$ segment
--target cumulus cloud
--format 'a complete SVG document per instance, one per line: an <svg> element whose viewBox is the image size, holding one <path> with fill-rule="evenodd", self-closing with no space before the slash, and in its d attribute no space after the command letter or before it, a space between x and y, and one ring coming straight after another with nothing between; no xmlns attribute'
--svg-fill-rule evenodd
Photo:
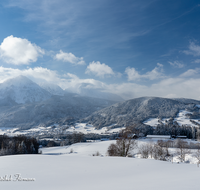
<svg viewBox="0 0 200 190"><path fill-rule="evenodd" d="M144 74L139 74L139 72L134 68L127 67L125 71L125 73L126 73L128 77L128 81L132 81L144 79L154 80L157 79L162 78L164 77L163 70L163 65L159 63L157 63L157 67L156 67L151 71L148 72Z"/></svg>
<svg viewBox="0 0 200 190"><path fill-rule="evenodd" d="M138 70L137 72L135 68L133 68L127 67L125 71L125 72L128 76L128 81L135 80L137 80L141 78L141 76L138 72Z"/></svg>
<svg viewBox="0 0 200 190"><path fill-rule="evenodd" d="M103 89L105 88L105 84L100 81L92 79L81 79L77 76L73 74L69 73L68 73L61 75L56 71L45 68L39 67L23 69L24 70L10 68L6 68L1 66L0 69L0 83L1 83L8 79L22 75L27 77L37 83L47 82L58 85L62 88L75 93L80 93L80 88L83 84L87 84L87 88L99 89Z"/></svg>
<svg viewBox="0 0 200 190"><path fill-rule="evenodd" d="M60 50L60 53L56 54L55 59L60 60L64 62L68 62L76 65L83 65L85 64L85 60L84 62L83 57L79 57L81 58L75 56L74 54L70 53L62 52L64 51Z"/></svg>
<svg viewBox="0 0 200 190"><path fill-rule="evenodd" d="M14 37L12 35L7 37L3 40L3 41L0 46L0 58L4 60L7 63L13 64L15 65L28 64L31 62L36 62L39 56L42 56L45 52L38 46L25 39Z"/></svg>
<svg viewBox="0 0 200 190"><path fill-rule="evenodd" d="M163 78L159 81L154 82L150 85L138 84L135 82L130 82L111 84L107 84L98 80L90 78L86 79L82 79L75 75L71 73L66 73L61 75L55 71L45 68L39 67L33 68L29 68L22 70L10 68L0 67L0 82L6 81L4 80L15 77L19 75L23 75L26 76L32 80L39 83L45 81L58 85L62 88L75 93L81 93L85 90L89 90L92 93L98 92L113 93L118 95L125 99L129 99L144 96L153 96L160 97L177 98L182 97L187 98L200 99L200 88L198 88L200 81L199 73L200 69L199 68L195 69L190 69L182 74L176 77L167 77Z"/></svg>
<svg viewBox="0 0 200 190"><path fill-rule="evenodd" d="M37 82L42 80L55 83L59 81L59 76L56 71L50 70L46 68L39 67L23 69L23 70L11 68L6 68L1 66L0 69L0 81L1 83L8 79L22 75L27 77Z"/></svg>
<svg viewBox="0 0 200 190"><path fill-rule="evenodd" d="M176 68L183 68L184 66L184 64L183 64L178 61L173 61L175 62L169 62L169 64Z"/></svg>
<svg viewBox="0 0 200 190"><path fill-rule="evenodd" d="M94 74L96 76L104 78L104 76L108 76L116 74L113 71L111 67L110 67L104 63L101 64L98 60L97 62L94 61L88 65L85 72L87 74Z"/></svg>
<svg viewBox="0 0 200 190"><path fill-rule="evenodd" d="M160 81L149 86L146 85L142 85L134 83L133 83L111 84L107 86L106 87L108 92L111 92L117 94L123 98L126 99L130 99L145 96L161 97L170 98L189 98L196 99L200 100L200 89L196 87L198 86L200 82L200 78L196 79L192 78L186 79L187 78L182 78L176 77L178 78L167 78Z"/></svg>
<svg viewBox="0 0 200 190"><path fill-rule="evenodd" d="M196 45L194 42L190 42L189 49L190 50L184 50L183 53L185 53L187 55L200 56L200 46Z"/></svg>

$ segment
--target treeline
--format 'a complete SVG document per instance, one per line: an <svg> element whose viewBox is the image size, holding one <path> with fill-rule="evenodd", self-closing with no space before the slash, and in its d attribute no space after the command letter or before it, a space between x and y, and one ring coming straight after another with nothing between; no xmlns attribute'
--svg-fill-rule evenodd
<svg viewBox="0 0 200 190"><path fill-rule="evenodd" d="M39 145L36 139L31 137L22 136L17 136L11 137L4 135L0 135L0 156L7 155L24 154L38 154Z"/></svg>
<svg viewBox="0 0 200 190"><path fill-rule="evenodd" d="M38 141L40 145L49 147L58 146L64 146L74 144L74 143L85 142L88 140L99 140L103 138L104 139L108 139L113 140L117 138L119 134L115 133L113 134L109 134L105 135L92 133L84 134L80 132L73 132L73 133L60 136L61 135L56 136L50 140L45 139L47 140L42 139Z"/></svg>
<svg viewBox="0 0 200 190"><path fill-rule="evenodd" d="M198 160L198 165L200 162L200 143L195 143L197 144L191 143L189 144L188 142L180 139L175 140L177 141L170 141L172 140L166 141L159 140L155 143L149 142L150 143L143 144L138 148L139 152L137 153L139 154L141 158L143 158L147 159L148 158L152 158L158 160L169 161L173 162L173 157L177 156L176 157L182 162L185 162L186 160L186 155L191 154ZM173 152L172 151L171 153L169 148L175 148ZM192 151L191 150L191 149L196 149Z"/></svg>
<svg viewBox="0 0 200 190"><path fill-rule="evenodd" d="M179 126L178 124L169 124L163 125L165 124L160 124L153 130L153 134L158 135L169 135L173 136L171 135L178 136L187 136L187 138L192 139L192 138L195 139L196 137L196 132L197 132L195 128L187 125L183 125Z"/></svg>
<svg viewBox="0 0 200 190"><path fill-rule="evenodd" d="M172 123L165 124L161 123L159 124L155 127L148 126L142 123L133 124L132 126L128 127L129 128L133 127L134 129L134 132L137 134L142 133L145 135L143 136L150 135L163 135L180 136L187 136L187 138L192 139L196 139L200 136L200 132L198 129L198 128L187 125L183 125L179 126L177 122L174 122ZM135 131L136 130L137 128L137 131Z"/></svg>

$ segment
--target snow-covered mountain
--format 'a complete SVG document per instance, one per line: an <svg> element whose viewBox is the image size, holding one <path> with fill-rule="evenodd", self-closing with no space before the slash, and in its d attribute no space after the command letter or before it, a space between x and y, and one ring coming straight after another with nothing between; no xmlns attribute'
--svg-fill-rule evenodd
<svg viewBox="0 0 200 190"><path fill-rule="evenodd" d="M131 125L135 123L142 123L147 120L151 118L157 118L161 119L168 118L174 118L178 115L180 110L187 110L192 113L187 117L190 119L196 119L200 118L200 108L195 105L200 105L200 101L187 99L175 99L177 100L165 98L151 97L141 97L114 104L109 107L103 109L96 112L80 121L82 122L86 122L90 124L99 129L106 126L111 126L118 127L127 126Z"/></svg>
<svg viewBox="0 0 200 190"><path fill-rule="evenodd" d="M47 91L53 95L58 95L62 96L67 93L59 86L55 84L46 82L41 82L37 84L39 85L39 86Z"/></svg>
<svg viewBox="0 0 200 190"><path fill-rule="evenodd" d="M21 128L28 129L40 125L47 126L55 124L64 125L72 122L73 124L78 123L85 123L90 124L97 129L101 129L105 127L110 129L115 128L120 128L137 123L142 124L142 127L153 126L164 123L169 120L171 122L172 120L177 123L184 124L188 124L200 126L200 101L182 98L180 99L172 99L153 97L143 97L116 103L118 101L114 101L103 99L83 96L84 94L67 93L57 85L50 84L46 82L39 85L24 76L20 76L8 80L0 84L0 127L13 128ZM96 91L91 90L91 96L96 96ZM99 97L104 97L103 94L99 93Z"/></svg>
<svg viewBox="0 0 200 190"><path fill-rule="evenodd" d="M0 84L0 99L4 99L8 97L17 103L23 103L21 104L28 103L37 102L46 100L50 98L51 96L51 94L47 91L26 77L21 75L21 76L16 77L11 79L6 80L5 82Z"/></svg>
<svg viewBox="0 0 200 190"><path fill-rule="evenodd" d="M81 118L87 117L94 112L116 103L112 101L94 98L77 96L72 94L67 94L63 96L53 96L49 99L44 101L30 103L28 104L22 104L11 106L1 106L0 113L0 127L12 128L16 127L26 129L40 125L47 126L57 123L62 125L72 121L73 122Z"/></svg>

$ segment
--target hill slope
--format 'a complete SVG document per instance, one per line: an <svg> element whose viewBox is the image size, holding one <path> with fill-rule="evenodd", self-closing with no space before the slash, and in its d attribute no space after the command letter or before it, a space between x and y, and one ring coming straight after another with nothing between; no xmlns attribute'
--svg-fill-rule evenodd
<svg viewBox="0 0 200 190"><path fill-rule="evenodd" d="M91 124L97 128L101 128L107 126L109 126L115 124L115 127L119 126L120 127L130 125L137 122L142 122L147 119L152 118L165 118L176 117L176 116L180 110L184 110L197 111L199 110L194 103L194 101L187 99L179 101L178 99L174 100L172 99L153 97L140 97L142 98L138 98L118 103L106 108L96 112L91 115L83 120L80 121L85 122L89 122L87 123ZM200 105L200 101L195 101L195 103L199 103Z"/></svg>
<svg viewBox="0 0 200 190"><path fill-rule="evenodd" d="M68 123L68 121L73 121L82 118L86 117L96 111L111 105L116 102L101 99L85 97L78 96L71 94L63 96L53 96L49 99L45 101L32 103L28 104L23 104L11 106L1 106L0 113L0 127L8 127L6 128L18 127L23 129L27 129L35 126L42 125L51 125L56 123L63 124Z"/></svg>

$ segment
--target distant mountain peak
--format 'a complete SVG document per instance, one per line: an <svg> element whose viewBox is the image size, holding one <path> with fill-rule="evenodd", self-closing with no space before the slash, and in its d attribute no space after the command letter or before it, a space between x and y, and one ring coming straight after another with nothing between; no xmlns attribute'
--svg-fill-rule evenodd
<svg viewBox="0 0 200 190"><path fill-rule="evenodd" d="M37 102L45 100L51 97L51 94L42 88L37 84L28 78L22 75L19 75L19 76L7 80L3 83L0 84L0 99L5 99L3 98L9 97L13 100L18 103L26 103Z"/></svg>

